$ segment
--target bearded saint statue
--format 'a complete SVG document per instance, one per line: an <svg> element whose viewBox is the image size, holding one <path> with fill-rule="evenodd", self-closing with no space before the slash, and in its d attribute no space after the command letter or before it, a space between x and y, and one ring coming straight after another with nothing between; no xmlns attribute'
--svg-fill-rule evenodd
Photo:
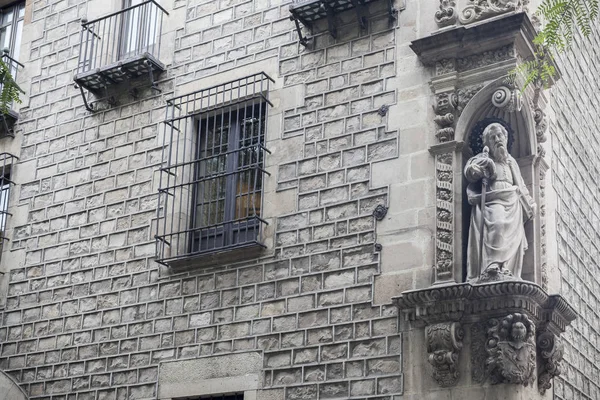
<svg viewBox="0 0 600 400"><path fill-rule="evenodd" d="M466 178L470 183L467 189L468 202L472 206L467 255L468 282L480 282L521 278L523 259L528 245L523 224L534 215L536 207L524 183L517 162L507 151L508 132L500 123L492 123L485 128L482 135L484 150L468 160L464 172ZM482 200L482 189L486 190Z"/></svg>

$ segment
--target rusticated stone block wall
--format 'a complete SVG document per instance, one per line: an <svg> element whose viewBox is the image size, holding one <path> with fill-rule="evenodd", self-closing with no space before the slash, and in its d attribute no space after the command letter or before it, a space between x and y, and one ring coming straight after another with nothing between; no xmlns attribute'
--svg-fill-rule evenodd
<svg viewBox="0 0 600 400"><path fill-rule="evenodd" d="M388 128L388 106L396 104L396 29L389 23L385 0L370 3L368 29L360 31L352 11L341 15L338 39L317 33L312 51L299 46L288 12L289 2L196 0L160 2L174 15L185 15L180 22L171 20L163 38L163 56L173 61L160 79L161 95L145 90L137 101L123 94L117 106L90 115L70 82L77 64L80 18L90 13L87 1L32 1L30 24L26 25L25 59L28 94L17 129L21 162L15 168L10 249L3 254L8 286L0 333L0 368L16 378L33 399L155 399L160 362L258 350L263 352L262 386L266 389L280 389L286 399L352 399L389 400L402 393L401 344L395 306L373 305L373 278L380 273L380 253L376 249L376 222L371 213L378 204L388 204L388 186L372 186L372 166L399 157L399 131ZM279 97L303 98L297 107L272 110L272 116L280 115L280 127L269 127L267 140L274 142L273 186L278 193L292 193L294 212L279 212L273 207L272 243L264 258L177 275L161 272L154 260L153 220L158 200L155 173L161 164L164 103L182 85L238 67L254 74L253 62L266 59L278 65Z"/></svg>

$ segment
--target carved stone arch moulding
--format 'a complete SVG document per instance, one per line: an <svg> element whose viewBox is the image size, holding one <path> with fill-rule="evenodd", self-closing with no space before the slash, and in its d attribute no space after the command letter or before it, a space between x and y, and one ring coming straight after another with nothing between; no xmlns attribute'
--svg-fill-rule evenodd
<svg viewBox="0 0 600 400"><path fill-rule="evenodd" d="M457 139L468 143L471 130L479 121L487 117L497 117L509 123L515 132L514 157L519 158L535 154L537 150L537 145L535 113L529 106L522 106L523 102L517 90L509 88L504 84L505 76L485 85L466 103L456 124Z"/></svg>

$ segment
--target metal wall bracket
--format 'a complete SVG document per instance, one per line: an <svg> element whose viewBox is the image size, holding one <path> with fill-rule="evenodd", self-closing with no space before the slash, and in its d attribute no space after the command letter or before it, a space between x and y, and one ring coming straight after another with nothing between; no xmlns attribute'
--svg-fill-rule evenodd
<svg viewBox="0 0 600 400"><path fill-rule="evenodd" d="M335 24L334 17L334 9L325 1L320 4L320 8L322 8L325 12L327 20L328 27L328 31L333 38L336 39L337 37L337 28Z"/></svg>
<svg viewBox="0 0 600 400"><path fill-rule="evenodd" d="M2 125L0 137L9 137L13 138L15 137L14 132L14 125L16 121L16 118L13 118L10 114L6 115L7 114L2 114L1 113L0 118L2 122Z"/></svg>
<svg viewBox="0 0 600 400"><path fill-rule="evenodd" d="M308 36L304 36L302 32L302 28L300 24L301 20L294 12L290 10L291 14L290 19L291 20L295 23L296 30L298 35L300 44L304 46L305 47L307 47L311 39L311 37L307 35ZM310 25L305 22L302 23L310 29Z"/></svg>
<svg viewBox="0 0 600 400"><path fill-rule="evenodd" d="M86 95L82 86L77 84L75 84L76 88L79 88L84 104L85 108L90 112L94 112L95 111L92 105L89 103L88 102L87 96L89 95L89 91L87 95Z"/></svg>
<svg viewBox="0 0 600 400"><path fill-rule="evenodd" d="M387 0L388 2L388 9L390 24L394 23L397 19L399 10L394 6L394 0Z"/></svg>
<svg viewBox="0 0 600 400"><path fill-rule="evenodd" d="M143 62L146 67L148 71L150 81L151 85L151 89L155 91L157 93L162 93L162 90L158 88L158 87L155 82L153 69L151 64L149 60L147 59Z"/></svg>
<svg viewBox="0 0 600 400"><path fill-rule="evenodd" d="M364 4L364 0L352 0L352 3L354 6L356 13L357 20L362 30L367 29L367 25L366 10Z"/></svg>

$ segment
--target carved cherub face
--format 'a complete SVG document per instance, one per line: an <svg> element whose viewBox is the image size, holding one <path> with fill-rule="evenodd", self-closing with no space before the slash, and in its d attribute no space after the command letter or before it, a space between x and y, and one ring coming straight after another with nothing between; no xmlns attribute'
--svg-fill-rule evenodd
<svg viewBox="0 0 600 400"><path fill-rule="evenodd" d="M521 322L516 322L512 325L511 330L511 336L514 341L524 341L526 337L527 333L527 329L523 323Z"/></svg>

